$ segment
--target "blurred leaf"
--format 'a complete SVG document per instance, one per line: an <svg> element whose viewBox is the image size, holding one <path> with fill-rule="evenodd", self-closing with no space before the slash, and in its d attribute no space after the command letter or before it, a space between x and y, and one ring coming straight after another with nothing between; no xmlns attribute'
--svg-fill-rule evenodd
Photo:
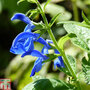
<svg viewBox="0 0 90 90"><path fill-rule="evenodd" d="M3 9L8 10L9 14L12 16L13 13L18 12L24 12L25 13L27 9L30 9L30 4L26 2L22 2L19 6L17 4L18 0L2 0L3 2Z"/></svg>
<svg viewBox="0 0 90 90"><path fill-rule="evenodd" d="M19 0L17 3L18 5L22 2L26 0Z"/></svg>
<svg viewBox="0 0 90 90"><path fill-rule="evenodd" d="M3 5L3 1L1 0L0 1L0 14L2 11L3 6L1 5Z"/></svg>
<svg viewBox="0 0 90 90"><path fill-rule="evenodd" d="M61 49L63 49L63 46L65 42L71 38L77 37L76 36L76 35L72 33L71 33L69 34L68 34L59 39L58 44Z"/></svg>
<svg viewBox="0 0 90 90"><path fill-rule="evenodd" d="M65 0L51 0L51 2L56 3L64 1Z"/></svg>
<svg viewBox="0 0 90 90"><path fill-rule="evenodd" d="M85 76L85 80L87 84L90 84L90 58L88 59L88 62L85 57L82 59L82 69L83 69L84 75ZM90 57L90 56L89 56Z"/></svg>
<svg viewBox="0 0 90 90"><path fill-rule="evenodd" d="M16 57L12 60L12 61L8 67L7 67L5 76L8 78L11 78L12 82L13 81L17 79L21 79L19 78L23 75L21 74L25 75L22 73L24 73L30 65L31 64L33 63L36 58L30 57L32 56L27 56L23 58L22 59L20 55Z"/></svg>
<svg viewBox="0 0 90 90"><path fill-rule="evenodd" d="M73 86L64 82L60 80L52 79L40 79L36 81L29 84L22 89L25 90L61 90L59 89L68 90L72 89L75 90L73 89L74 87Z"/></svg>
<svg viewBox="0 0 90 90"><path fill-rule="evenodd" d="M61 13L58 13L57 15L53 17L49 23L50 27L53 25Z"/></svg>
<svg viewBox="0 0 90 90"><path fill-rule="evenodd" d="M44 11L46 7L50 2L52 0L47 0L47 1L44 6Z"/></svg>
<svg viewBox="0 0 90 90"><path fill-rule="evenodd" d="M34 0L26 0L31 3L36 3L36 1Z"/></svg>
<svg viewBox="0 0 90 90"><path fill-rule="evenodd" d="M69 33L73 33L78 37L76 37L70 40L74 43L74 44L83 49L89 52L90 52L90 29L85 27L73 24L67 23L69 24L64 24L64 26L65 30Z"/></svg>
<svg viewBox="0 0 90 90"><path fill-rule="evenodd" d="M90 0L84 0L84 2L86 5L90 5Z"/></svg>
<svg viewBox="0 0 90 90"><path fill-rule="evenodd" d="M65 10L65 8L59 5L53 4L54 3L49 3L45 9L45 12L49 14L50 14L51 17L53 17L57 15L58 13L62 13L63 14L59 16L57 20L57 22L59 21L66 20L72 19L71 18L72 16L70 12L69 14L69 12ZM43 2L42 7L44 7L45 3L44 4Z"/></svg>
<svg viewBox="0 0 90 90"><path fill-rule="evenodd" d="M85 21L89 26L90 24L90 22L85 15L83 11L82 12L82 16Z"/></svg>
<svg viewBox="0 0 90 90"><path fill-rule="evenodd" d="M67 55L67 59L70 64L72 69L74 72L75 74L76 72L76 62L75 58L71 57L73 56ZM70 76L72 76L67 67L65 63L65 68L61 68L60 66L59 70L63 71L64 73Z"/></svg>

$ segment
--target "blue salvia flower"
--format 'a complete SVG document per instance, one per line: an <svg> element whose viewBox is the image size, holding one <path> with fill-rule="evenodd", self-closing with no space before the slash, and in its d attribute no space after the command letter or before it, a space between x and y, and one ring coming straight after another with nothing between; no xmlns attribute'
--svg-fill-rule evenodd
<svg viewBox="0 0 90 90"><path fill-rule="evenodd" d="M33 41L34 42L35 41L45 45L48 46L48 45L44 39L40 37L38 40L39 34L35 33L32 33L31 30L35 27L32 23L30 19L23 14L19 13L16 14L11 18L11 20L15 20L18 19L26 23L27 25L24 30L24 32L23 32L16 36L16 37L13 41L10 51L11 52L15 54L22 54L22 58L23 57L26 55L30 55L40 57L38 56L42 57L44 56L40 53L40 52L36 50L35 52L34 47Z"/></svg>
<svg viewBox="0 0 90 90"><path fill-rule="evenodd" d="M63 60L61 56L60 56L55 60L54 61L54 67L56 70L56 66L59 67L65 67L64 64ZM51 46L47 47L48 46L44 46L43 49L42 49L44 54L48 54L48 50L52 47ZM54 51L56 54L60 54L58 50L56 49L54 49ZM49 43L53 43L52 40L45 40Z"/></svg>

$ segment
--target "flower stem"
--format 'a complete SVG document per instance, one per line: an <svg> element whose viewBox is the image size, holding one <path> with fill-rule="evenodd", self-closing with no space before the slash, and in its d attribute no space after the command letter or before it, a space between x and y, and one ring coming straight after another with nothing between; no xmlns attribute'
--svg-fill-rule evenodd
<svg viewBox="0 0 90 90"><path fill-rule="evenodd" d="M68 69L70 72L72 76L75 80L77 84L78 87L80 87L79 83L77 80L77 79L76 75L71 67L70 63L68 61L64 51L61 49L59 47L55 38L53 34L50 26L49 25L46 17L45 14L42 9L39 2L36 0L37 2L38 8L39 6L40 12L41 14L45 24L48 32L50 36L50 37L52 40L56 48L60 53L63 58L66 65L67 65ZM78 89L81 90L80 88Z"/></svg>

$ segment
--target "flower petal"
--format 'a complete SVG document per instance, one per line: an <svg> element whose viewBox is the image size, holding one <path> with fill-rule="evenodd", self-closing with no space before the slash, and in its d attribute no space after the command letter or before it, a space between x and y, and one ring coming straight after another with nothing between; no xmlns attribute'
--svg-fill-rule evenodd
<svg viewBox="0 0 90 90"><path fill-rule="evenodd" d="M41 37L37 40L36 41L38 42L48 47L49 47L48 43L42 38Z"/></svg>
<svg viewBox="0 0 90 90"><path fill-rule="evenodd" d="M30 77L34 76L35 74L35 72L39 72L41 70L42 66L42 58L39 58L35 61L34 66L31 73Z"/></svg>
<svg viewBox="0 0 90 90"><path fill-rule="evenodd" d="M46 46L44 46L41 52L43 54L49 54L48 49Z"/></svg>
<svg viewBox="0 0 90 90"><path fill-rule="evenodd" d="M37 50L33 50L31 53L32 56L44 58L42 59L45 60L49 58L38 51Z"/></svg>
<svg viewBox="0 0 90 90"><path fill-rule="evenodd" d="M30 40L28 47L25 48L26 50L22 55L21 57L23 57L27 55L30 55L34 48L34 46L33 39L31 37Z"/></svg>
<svg viewBox="0 0 90 90"><path fill-rule="evenodd" d="M60 54L58 50L56 49L54 49L54 51L56 54Z"/></svg>
<svg viewBox="0 0 90 90"><path fill-rule="evenodd" d="M63 60L61 56L58 57L58 58L60 61L61 65L60 66L64 68L65 68L65 66Z"/></svg>
<svg viewBox="0 0 90 90"><path fill-rule="evenodd" d="M31 28L29 24L25 27L24 32L31 32Z"/></svg>
<svg viewBox="0 0 90 90"><path fill-rule="evenodd" d="M46 42L51 43L53 43L53 41L48 39L46 39Z"/></svg>
<svg viewBox="0 0 90 90"><path fill-rule="evenodd" d="M54 69L56 69L56 65L58 67L60 67L61 64L58 58L55 60L54 61Z"/></svg>
<svg viewBox="0 0 90 90"><path fill-rule="evenodd" d="M21 13L17 13L10 19L13 20L17 19L22 21L26 23L27 24L33 25L32 24L32 23L28 17Z"/></svg>
<svg viewBox="0 0 90 90"><path fill-rule="evenodd" d="M24 32L31 32L31 30L36 26L32 25L30 26L29 24L25 27Z"/></svg>
<svg viewBox="0 0 90 90"><path fill-rule="evenodd" d="M12 46L15 46L17 44L18 40L28 38L32 37L34 39L38 38L37 37L37 35L33 33L27 32L23 32L18 35L16 37L13 41Z"/></svg>

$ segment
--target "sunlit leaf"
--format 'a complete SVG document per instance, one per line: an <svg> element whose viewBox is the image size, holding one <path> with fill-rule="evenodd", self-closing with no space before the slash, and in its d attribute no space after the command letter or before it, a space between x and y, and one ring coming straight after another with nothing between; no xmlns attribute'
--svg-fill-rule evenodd
<svg viewBox="0 0 90 90"><path fill-rule="evenodd" d="M88 62L85 57L82 59L82 69L83 69L84 75L85 76L85 80L87 84L90 84L90 58L88 59ZM90 56L89 56L90 57Z"/></svg>
<svg viewBox="0 0 90 90"><path fill-rule="evenodd" d="M76 35L78 37L76 37L70 40L74 43L74 44L83 49L89 52L90 52L90 29L85 27L74 24L67 23L69 24L64 24L64 26L65 30L69 33L72 33Z"/></svg>

